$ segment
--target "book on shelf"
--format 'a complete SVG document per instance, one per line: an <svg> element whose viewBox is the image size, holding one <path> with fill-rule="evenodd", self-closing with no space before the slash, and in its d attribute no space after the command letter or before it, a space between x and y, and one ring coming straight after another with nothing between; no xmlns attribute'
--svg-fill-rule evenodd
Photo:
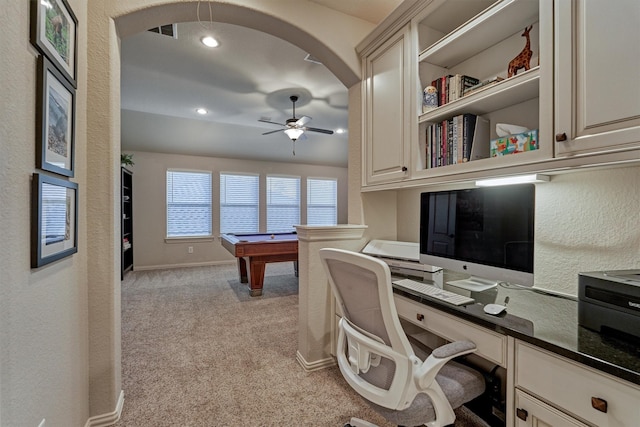
<svg viewBox="0 0 640 427"><path fill-rule="evenodd" d="M463 97L465 90L480 83L479 79L466 75L456 74L454 75L444 75L432 81L430 85L436 88L438 95L438 106L444 105L452 101L454 101Z"/></svg>
<svg viewBox="0 0 640 427"><path fill-rule="evenodd" d="M505 79L499 76L497 76L490 79L485 80L481 82L478 82L474 85L468 87L463 90L462 96L466 96L486 88Z"/></svg>
<svg viewBox="0 0 640 427"><path fill-rule="evenodd" d="M489 121L472 113L464 113L431 125L427 127L425 136L426 154L426 168L432 168L461 163L488 157L489 137Z"/></svg>

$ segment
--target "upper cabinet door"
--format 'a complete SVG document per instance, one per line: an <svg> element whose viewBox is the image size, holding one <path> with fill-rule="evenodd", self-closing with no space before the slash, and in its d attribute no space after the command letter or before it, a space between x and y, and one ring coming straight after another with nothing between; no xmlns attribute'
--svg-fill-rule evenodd
<svg viewBox="0 0 640 427"><path fill-rule="evenodd" d="M410 152L410 100L409 67L410 51L409 29L408 25L364 58L364 70L365 74L363 104L365 114L364 121L363 155L364 171L363 181L365 185L397 181L407 177Z"/></svg>
<svg viewBox="0 0 640 427"><path fill-rule="evenodd" d="M556 153L558 157L629 150L640 147L640 28L640 2L636 0L617 0L613 2L580 0L555 2L556 63L555 122Z"/></svg>

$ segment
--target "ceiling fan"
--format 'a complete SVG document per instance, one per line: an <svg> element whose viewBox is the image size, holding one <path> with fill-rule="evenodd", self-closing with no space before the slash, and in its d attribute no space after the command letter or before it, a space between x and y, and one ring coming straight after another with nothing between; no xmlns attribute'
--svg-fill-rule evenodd
<svg viewBox="0 0 640 427"><path fill-rule="evenodd" d="M274 122L268 120L260 119L258 121L266 123L275 124L283 127L284 128L262 133L262 135L266 135L282 131L291 139L294 146L293 156L295 154L295 140L307 138L304 134L305 131L317 132L327 134L334 134L332 130L323 129L305 126L307 123L311 121L311 117L303 116L298 119L295 115L295 104L299 98L295 94L289 97L293 104L293 117L286 120L285 124Z"/></svg>

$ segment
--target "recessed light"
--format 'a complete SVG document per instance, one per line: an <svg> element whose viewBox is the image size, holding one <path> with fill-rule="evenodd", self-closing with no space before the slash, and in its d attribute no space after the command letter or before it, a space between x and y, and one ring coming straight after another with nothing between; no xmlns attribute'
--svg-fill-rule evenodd
<svg viewBox="0 0 640 427"><path fill-rule="evenodd" d="M201 115L206 115L208 112L209 111L204 108L198 108L197 107L196 112Z"/></svg>
<svg viewBox="0 0 640 427"><path fill-rule="evenodd" d="M205 46L210 47L215 47L219 46L219 43L214 37L210 36L206 36L202 38L201 41Z"/></svg>

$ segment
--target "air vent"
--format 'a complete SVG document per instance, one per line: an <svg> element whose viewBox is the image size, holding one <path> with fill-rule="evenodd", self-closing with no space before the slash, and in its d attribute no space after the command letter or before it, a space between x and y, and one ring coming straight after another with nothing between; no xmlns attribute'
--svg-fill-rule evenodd
<svg viewBox="0 0 640 427"><path fill-rule="evenodd" d="M303 59L306 61L321 65L322 65L322 62L318 59L314 57L310 54L307 54L305 58Z"/></svg>
<svg viewBox="0 0 640 427"><path fill-rule="evenodd" d="M159 27L155 27L148 30L148 31L152 32L171 37L175 39L177 39L177 33L176 24L166 24L168 25L163 25Z"/></svg>

